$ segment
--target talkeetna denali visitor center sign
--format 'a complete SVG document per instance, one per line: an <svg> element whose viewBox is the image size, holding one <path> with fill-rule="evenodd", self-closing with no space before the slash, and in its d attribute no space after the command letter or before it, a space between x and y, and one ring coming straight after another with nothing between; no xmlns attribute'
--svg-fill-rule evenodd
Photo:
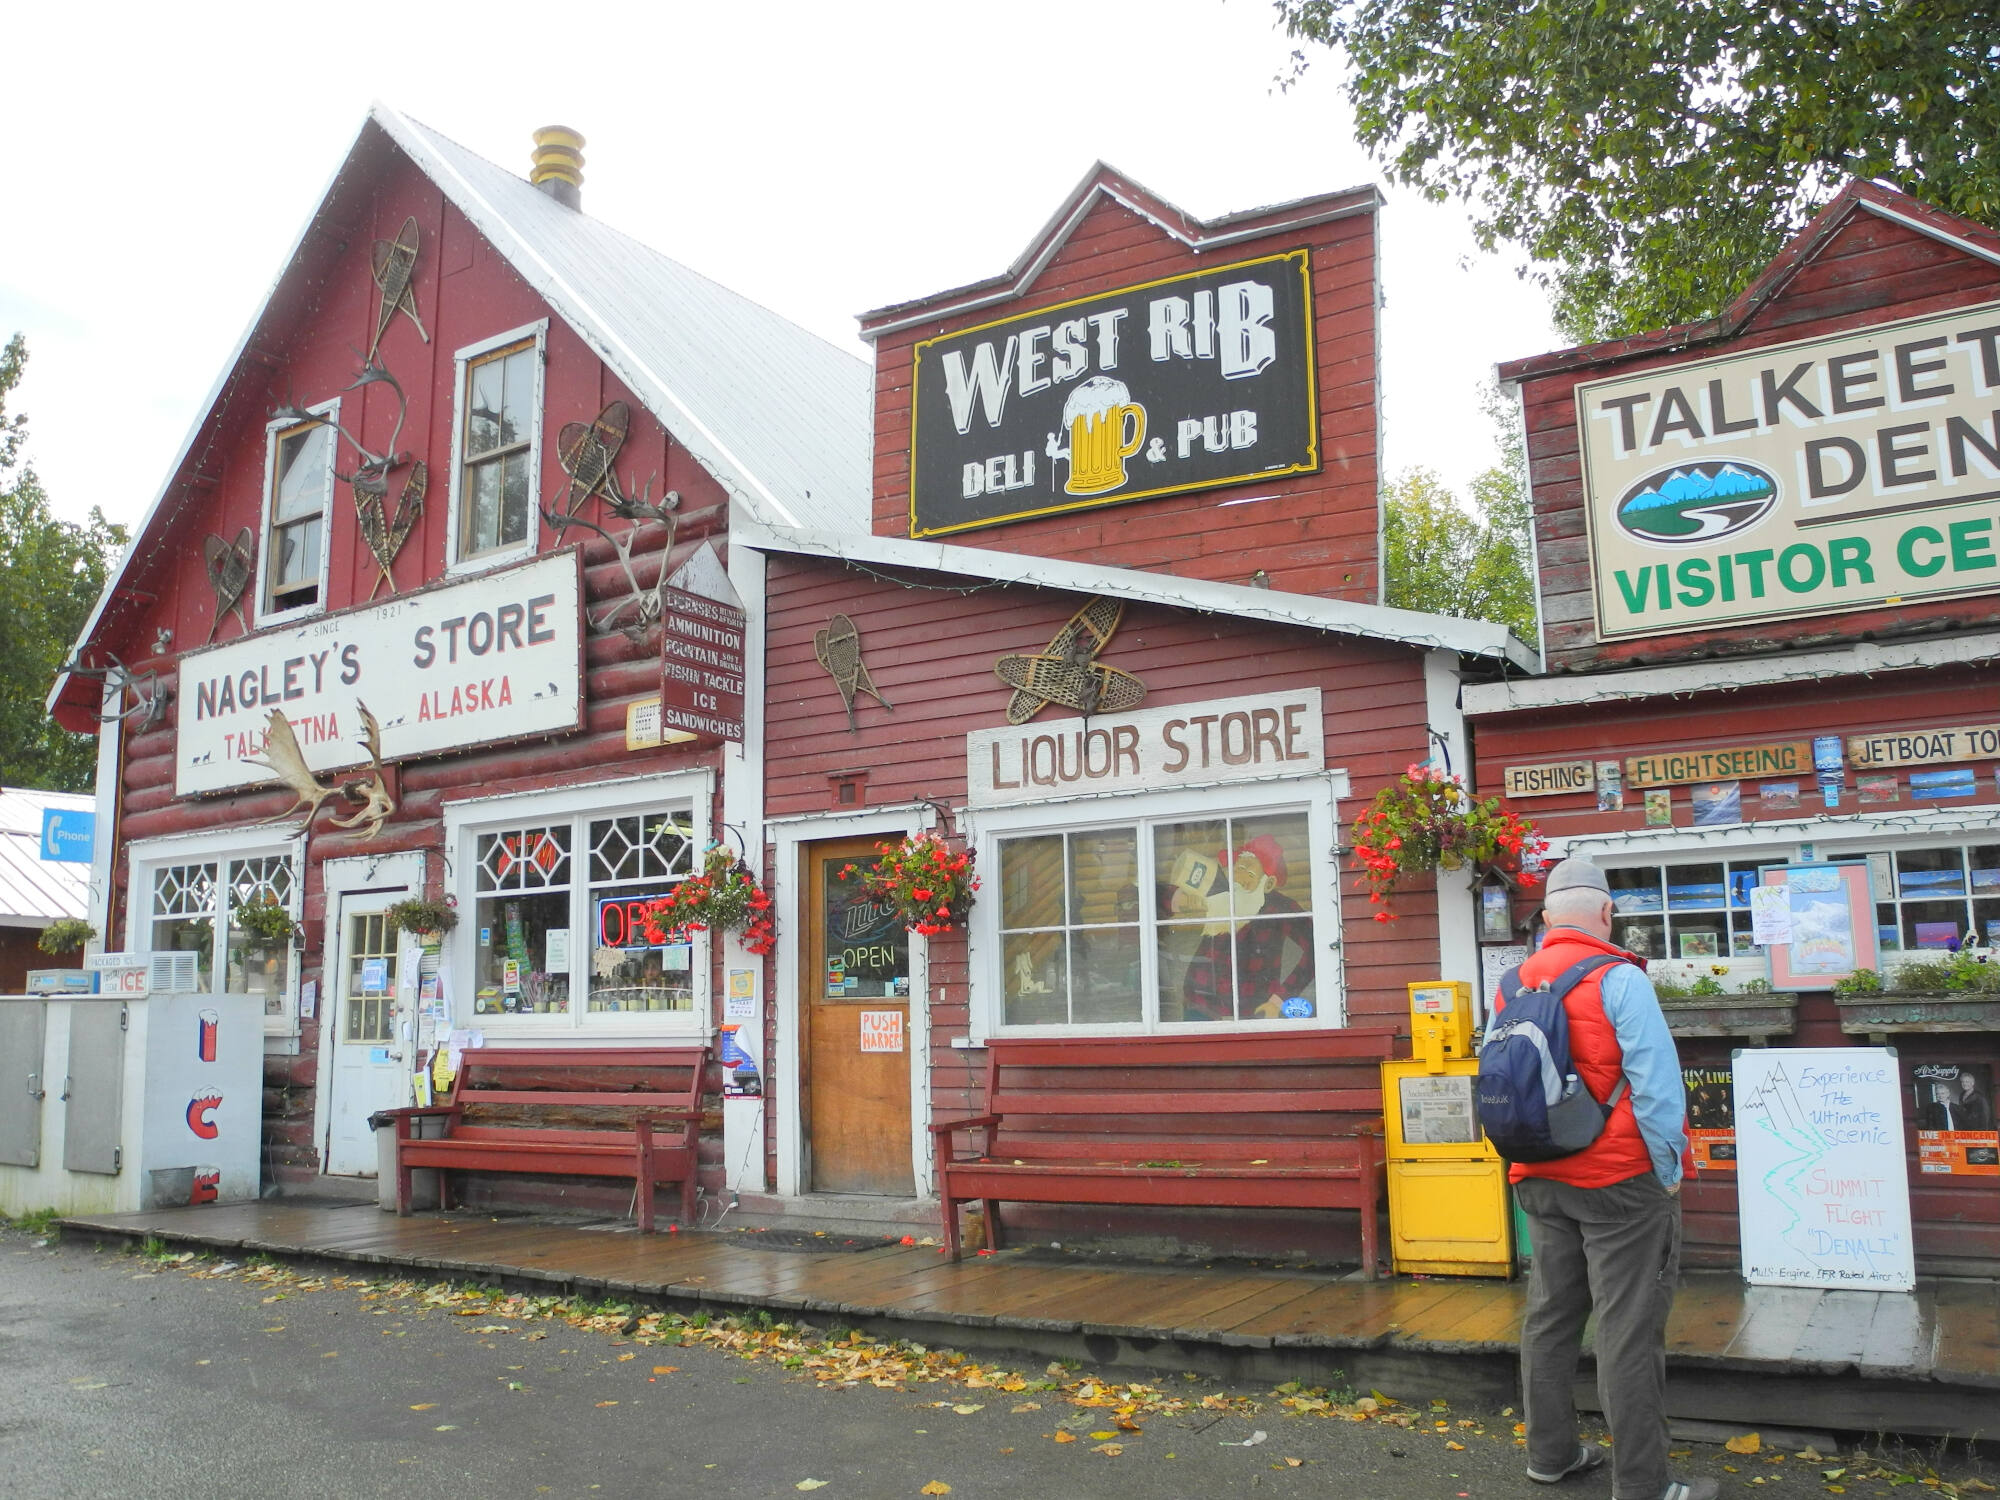
<svg viewBox="0 0 2000 1500"><path fill-rule="evenodd" d="M1601 638L1653 635L1992 590L2000 573L2000 303L1579 385L1575 390Z"/></svg>
<svg viewBox="0 0 2000 1500"><path fill-rule="evenodd" d="M915 345L910 535L938 535L1039 516L1319 468L1309 252L1300 250L1161 280L1029 312Z"/></svg>

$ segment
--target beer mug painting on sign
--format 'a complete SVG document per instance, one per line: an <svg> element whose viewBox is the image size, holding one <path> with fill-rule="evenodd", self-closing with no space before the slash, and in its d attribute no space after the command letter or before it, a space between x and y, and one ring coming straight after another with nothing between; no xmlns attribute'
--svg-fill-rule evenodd
<svg viewBox="0 0 2000 1500"><path fill-rule="evenodd" d="M1099 375L1088 380L1071 392L1063 406L1063 424L1069 437L1067 452L1057 446L1057 435L1050 435L1049 456L1069 460L1069 473L1064 488L1067 494L1078 496L1102 494L1122 487L1127 481L1125 461L1140 450L1146 435L1145 407L1132 403L1129 389L1122 381Z"/></svg>

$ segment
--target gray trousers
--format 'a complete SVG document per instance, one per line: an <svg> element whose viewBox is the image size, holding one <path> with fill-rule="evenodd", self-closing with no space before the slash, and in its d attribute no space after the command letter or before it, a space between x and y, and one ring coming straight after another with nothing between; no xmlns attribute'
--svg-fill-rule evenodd
<svg viewBox="0 0 2000 1500"><path fill-rule="evenodd" d="M1613 1435L1613 1500L1657 1500L1668 1484L1664 1333L1677 1282L1681 1235L1680 1202L1650 1172L1594 1190L1534 1177L1522 1181L1515 1194L1531 1225L1533 1264L1521 1342L1521 1365L1530 1467L1542 1472L1558 1472L1574 1460L1579 1442L1573 1387L1586 1320L1596 1310L1594 1346L1600 1399Z"/></svg>

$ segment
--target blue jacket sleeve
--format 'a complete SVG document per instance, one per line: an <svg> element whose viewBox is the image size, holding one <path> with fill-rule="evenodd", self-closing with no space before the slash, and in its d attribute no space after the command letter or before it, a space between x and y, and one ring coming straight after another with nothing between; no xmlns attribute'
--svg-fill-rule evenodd
<svg viewBox="0 0 2000 1500"><path fill-rule="evenodd" d="M1671 1187L1682 1178L1682 1157L1686 1148L1684 1084L1676 1047L1649 979L1633 965L1621 964L1607 971L1601 989L1605 1013L1613 1026L1623 1057L1634 1114L1662 1184Z"/></svg>

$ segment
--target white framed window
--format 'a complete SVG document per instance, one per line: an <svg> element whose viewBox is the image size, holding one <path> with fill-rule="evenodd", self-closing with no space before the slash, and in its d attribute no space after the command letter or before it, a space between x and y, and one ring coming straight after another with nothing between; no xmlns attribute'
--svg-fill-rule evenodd
<svg viewBox="0 0 2000 1500"><path fill-rule="evenodd" d="M539 484L547 321L543 320L461 348L455 355L455 399L450 513L448 523L448 571L476 571L534 553L539 529Z"/></svg>
<svg viewBox="0 0 2000 1500"><path fill-rule="evenodd" d="M708 776L694 772L564 791L450 804L446 810L446 835L460 920L453 934L455 1024L501 1035L706 1034L709 1019L708 934L670 934L667 943L650 942L637 919L640 909L697 870L707 841Z"/></svg>
<svg viewBox="0 0 2000 1500"><path fill-rule="evenodd" d="M267 1036L296 1034L299 952L296 941L271 941L245 928L241 914L252 904L275 904L297 924L302 907L301 848L296 840L252 844L233 833L135 843L131 849L131 882L128 895L128 949L140 952L192 951L197 955L198 986L204 993L262 996Z"/></svg>
<svg viewBox="0 0 2000 1500"><path fill-rule="evenodd" d="M273 421L268 427L261 545L258 552L257 616L259 625L278 623L320 612L325 606L329 559L328 534L333 497L339 404L337 400L312 408L306 421Z"/></svg>
<svg viewBox="0 0 2000 1500"><path fill-rule="evenodd" d="M1986 832L1939 832L1916 839L1818 846L1820 859L1868 865L1879 951L1885 966L1893 967L1903 956L1948 951L1974 936L1982 946L2000 945L2000 827ZM1614 904L1613 941L1644 957L1680 961L1717 961L1750 977L1764 973L1765 955L1753 945L1749 892L1760 882L1760 868L1790 862L1791 849L1730 850L1725 860L1688 854L1662 862L1615 865L1603 858Z"/></svg>
<svg viewBox="0 0 2000 1500"><path fill-rule="evenodd" d="M979 816L982 899L974 908L975 1034L1123 1034L1342 1024L1344 1002L1337 946L1339 924L1334 803L1328 784L1318 781L1231 790L1224 805L1215 791L1098 800Z"/></svg>

